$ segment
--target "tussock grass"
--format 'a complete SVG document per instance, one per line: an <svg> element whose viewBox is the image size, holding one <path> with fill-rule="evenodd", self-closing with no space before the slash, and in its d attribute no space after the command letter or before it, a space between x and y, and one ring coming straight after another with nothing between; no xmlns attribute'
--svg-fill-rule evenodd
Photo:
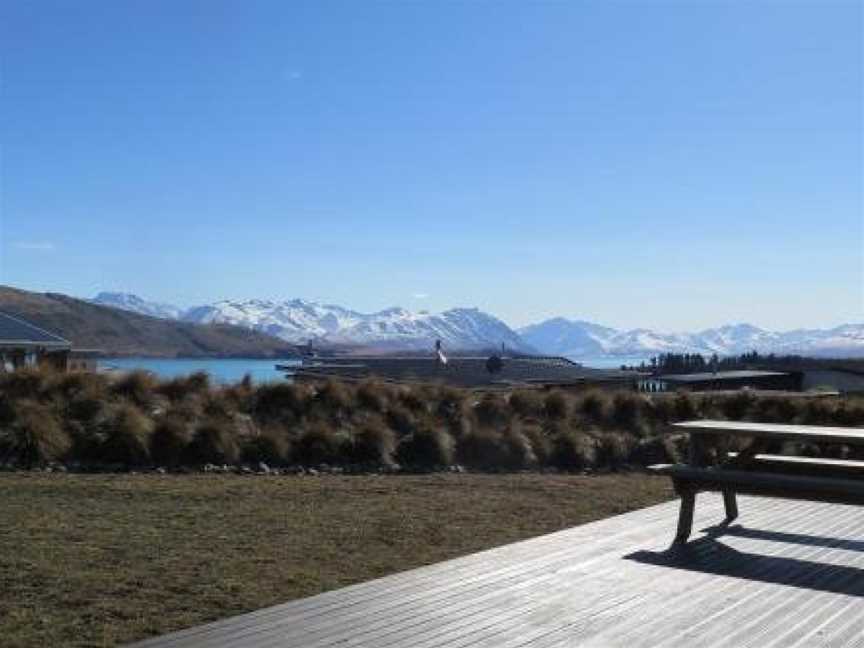
<svg viewBox="0 0 864 648"><path fill-rule="evenodd" d="M49 371L25 370L0 376L0 462L29 467L57 460L116 467L201 465L208 463L328 464L345 466L386 467L397 463L407 470L445 467L456 461L479 470L514 470L553 467L569 470L612 469L654 462L654 457L672 455L669 438L678 443L670 424L684 419L711 418L825 425L864 426L864 398L819 397L814 399L752 394L645 394L592 390L576 394L562 391L517 390L479 393L438 385L396 385L370 380L356 385L330 381L319 384L271 383L255 387L248 378L230 386L213 386L205 373L160 382L145 372L133 372L113 382L101 374L57 374ZM35 407L44 412L45 423L36 422L30 413Z"/></svg>
<svg viewBox="0 0 864 648"><path fill-rule="evenodd" d="M60 424L55 414L48 406L32 401L22 400L15 403L14 412L14 420L0 437L0 455L4 460L13 462L24 467L30 467L62 459L71 447L71 440Z"/></svg>

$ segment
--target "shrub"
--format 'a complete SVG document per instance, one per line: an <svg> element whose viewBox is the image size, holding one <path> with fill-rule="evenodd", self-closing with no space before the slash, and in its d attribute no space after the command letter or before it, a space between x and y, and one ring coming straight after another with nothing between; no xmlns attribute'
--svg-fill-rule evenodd
<svg viewBox="0 0 864 648"><path fill-rule="evenodd" d="M616 432L608 432L600 435L599 440L598 457L598 461L601 465L616 468L628 463L631 454L636 444L632 436Z"/></svg>
<svg viewBox="0 0 864 648"><path fill-rule="evenodd" d="M682 454L676 445L675 438L667 435L665 436L656 436L640 440L632 450L630 454L631 461L639 465L646 466L661 463L674 463L681 460Z"/></svg>
<svg viewBox="0 0 864 648"><path fill-rule="evenodd" d="M101 427L102 437L99 454L102 460L111 463L119 463L128 466L142 465L148 463L150 456L150 435L152 431L152 422L140 412L138 408L130 404L124 404L114 408L108 415Z"/></svg>
<svg viewBox="0 0 864 648"><path fill-rule="evenodd" d="M97 420L104 411L107 403L105 399L103 398L86 395L81 395L68 402L66 412L69 418L87 424L92 423Z"/></svg>
<svg viewBox="0 0 864 648"><path fill-rule="evenodd" d="M299 418L304 414L308 404L309 392L300 385L284 383L268 383L258 387L254 398L253 413L258 420L269 421L285 420L287 415L294 419Z"/></svg>
<svg viewBox="0 0 864 648"><path fill-rule="evenodd" d="M26 367L13 371L0 373L0 390L12 400L22 399L35 400L43 395L49 375L48 370Z"/></svg>
<svg viewBox="0 0 864 648"><path fill-rule="evenodd" d="M629 392L617 392L613 398L610 420L615 426L629 430L635 430L643 426L642 409L645 400L641 395Z"/></svg>
<svg viewBox="0 0 864 648"><path fill-rule="evenodd" d="M412 434L402 440L397 449L397 455L399 462L406 465L427 468L451 465L453 461L454 441L450 434L440 429L423 425Z"/></svg>
<svg viewBox="0 0 864 648"><path fill-rule="evenodd" d="M396 405L391 407L387 413L386 417L389 427L396 431L401 436L409 435L415 431L417 427L417 422L414 413L404 406Z"/></svg>
<svg viewBox="0 0 864 648"><path fill-rule="evenodd" d="M553 448L551 439L539 425L522 425L521 432L530 444L532 454L538 464L543 465L549 463Z"/></svg>
<svg viewBox="0 0 864 648"><path fill-rule="evenodd" d="M398 397L403 406L411 412L415 414L424 413L428 411L427 404L427 400L425 399L418 393L417 388L403 388Z"/></svg>
<svg viewBox="0 0 864 648"><path fill-rule="evenodd" d="M63 372L50 377L46 388L52 397L64 401L69 401L79 398L88 398L106 401L108 393L108 384L104 375L91 372Z"/></svg>
<svg viewBox="0 0 864 648"><path fill-rule="evenodd" d="M731 420L741 420L746 418L756 399L747 391L742 390L734 394L723 399L720 403L721 409L725 417Z"/></svg>
<svg viewBox="0 0 864 648"><path fill-rule="evenodd" d="M353 398L350 388L344 383L332 380L327 380L318 390L314 398L317 409L329 416L330 419L337 420L347 418L350 414Z"/></svg>
<svg viewBox="0 0 864 648"><path fill-rule="evenodd" d="M0 391L0 429L9 425L15 420L15 410L14 403L8 395Z"/></svg>
<svg viewBox="0 0 864 648"><path fill-rule="evenodd" d="M566 420L569 415L570 405L568 397L560 390L556 390L547 395L544 402L544 406L545 412L548 418L559 421Z"/></svg>
<svg viewBox="0 0 864 648"><path fill-rule="evenodd" d="M381 421L373 421L366 425L354 436L352 454L354 460L361 463L373 463L385 465L392 465L397 443L395 433Z"/></svg>
<svg viewBox="0 0 864 648"><path fill-rule="evenodd" d="M837 425L858 427L864 425L864 406L853 404L855 403L841 402L834 413L834 418Z"/></svg>
<svg viewBox="0 0 864 648"><path fill-rule="evenodd" d="M507 404L503 399L496 395L490 394L486 394L474 408L475 413L480 424L485 426L496 427L502 426L508 423L511 417L511 413Z"/></svg>
<svg viewBox="0 0 864 648"><path fill-rule="evenodd" d="M457 445L457 458L459 462L473 467L487 469L502 469L515 470L525 468L536 463L536 457L530 440L517 428L509 428L502 433L488 429L482 429L471 432L460 439Z"/></svg>
<svg viewBox="0 0 864 648"><path fill-rule="evenodd" d="M335 431L329 426L322 424L316 424L304 431L297 441L295 458L302 464L310 465L324 463L341 463L346 461L350 454L350 446L349 441L345 434Z"/></svg>
<svg viewBox="0 0 864 648"><path fill-rule="evenodd" d="M160 417L156 424L150 439L150 452L152 460L155 464L162 466L176 466L181 463L184 451L190 440L190 427L188 422L176 414L170 414Z"/></svg>
<svg viewBox="0 0 864 648"><path fill-rule="evenodd" d="M678 391L674 398L674 409L675 419L679 421L690 420L698 417L699 413L696 401L690 393L685 391Z"/></svg>
<svg viewBox="0 0 864 648"><path fill-rule="evenodd" d="M814 398L808 400L802 411L802 419L805 424L822 425L827 425L834 422L834 406L824 398Z"/></svg>
<svg viewBox="0 0 864 648"><path fill-rule="evenodd" d="M480 429L467 434L458 441L456 457L459 462L475 468L485 468L501 466L506 453L504 449L502 436L499 432L488 429Z"/></svg>
<svg viewBox="0 0 864 648"><path fill-rule="evenodd" d="M653 412L655 421L661 424L667 424L675 419L675 411L674 398L666 395L653 395L651 399L653 406Z"/></svg>
<svg viewBox="0 0 864 648"><path fill-rule="evenodd" d="M70 440L54 414L48 407L32 401L22 400L15 403L15 415L14 422L0 433L0 455L6 460L27 467L62 459L71 446Z"/></svg>
<svg viewBox="0 0 864 648"><path fill-rule="evenodd" d="M242 450L242 457L245 462L252 463L264 462L270 465L279 465L284 463L289 455L289 444L284 435L280 434L275 430L268 430L245 441Z"/></svg>
<svg viewBox="0 0 864 648"><path fill-rule="evenodd" d="M230 423L213 419L205 421L199 426L184 453L184 462L194 465L199 465L207 463L222 464L231 464L236 463L239 457L239 451L234 431Z"/></svg>
<svg viewBox="0 0 864 648"><path fill-rule="evenodd" d="M387 389L382 383L369 380L361 382L357 389L357 400L360 407L375 413L379 413L385 410L387 402Z"/></svg>
<svg viewBox="0 0 864 648"><path fill-rule="evenodd" d="M509 399L509 404L512 410L520 416L524 418L537 418L542 417L544 410L544 401L538 392L533 390L520 390L512 393Z"/></svg>
<svg viewBox="0 0 864 648"><path fill-rule="evenodd" d="M527 468L538 463L538 459L532 442L528 436L524 433L518 424L515 424L503 432L502 439L503 447L505 451L502 463L503 467L515 470Z"/></svg>
<svg viewBox="0 0 864 648"><path fill-rule="evenodd" d="M560 468L568 470L584 470L595 466L597 457L595 440L585 433L573 431L562 431L553 438L553 446L551 459L552 463Z"/></svg>
<svg viewBox="0 0 864 648"><path fill-rule="evenodd" d="M117 379L110 387L111 393L129 400L140 407L148 407L152 406L158 383L156 379L151 373L139 370L130 372Z"/></svg>
<svg viewBox="0 0 864 648"><path fill-rule="evenodd" d="M162 381L157 389L159 393L165 396L170 400L175 402L184 400L192 396L202 394L210 389L210 376L205 372L197 372L184 376L179 376L166 381Z"/></svg>
<svg viewBox="0 0 864 648"><path fill-rule="evenodd" d="M595 424L602 424L608 419L610 406L608 395L598 390L590 390L583 395L578 405L578 412L589 422Z"/></svg>
<svg viewBox="0 0 864 648"><path fill-rule="evenodd" d="M470 425L471 413L467 406L464 392L454 388L446 387L442 387L436 395L438 402L436 410L436 414L443 419L451 433L457 436L460 436L465 433Z"/></svg>

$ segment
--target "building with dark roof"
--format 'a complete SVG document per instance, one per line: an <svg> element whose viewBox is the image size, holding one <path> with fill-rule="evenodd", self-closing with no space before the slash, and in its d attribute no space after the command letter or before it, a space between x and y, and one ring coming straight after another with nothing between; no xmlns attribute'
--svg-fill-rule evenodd
<svg viewBox="0 0 864 648"><path fill-rule="evenodd" d="M797 391L801 389L801 375L797 372L760 371L755 370L740 370L736 371L727 371L681 374L668 374L640 378L637 384L638 390L646 392L661 392L682 390L697 391L736 390L744 388L767 390Z"/></svg>
<svg viewBox="0 0 864 648"><path fill-rule="evenodd" d="M7 371L27 366L34 366L46 363L65 370L72 347L70 342L59 336L12 315L0 312L0 371Z"/></svg>
<svg viewBox="0 0 864 648"><path fill-rule="evenodd" d="M334 379L357 381L372 378L401 383L441 383L463 388L490 388L523 387L582 389L590 387L603 387L633 389L639 373L588 368L562 357L528 356L509 357L494 355L490 356L466 356L445 358L436 356L398 357L388 356L350 356L321 359L305 359L300 367L278 366L296 380L311 381Z"/></svg>
<svg viewBox="0 0 864 648"><path fill-rule="evenodd" d="M864 393L864 371L843 367L827 367L825 368L807 369L803 370L803 383L802 388L806 390L818 390L835 391L841 394L859 394Z"/></svg>

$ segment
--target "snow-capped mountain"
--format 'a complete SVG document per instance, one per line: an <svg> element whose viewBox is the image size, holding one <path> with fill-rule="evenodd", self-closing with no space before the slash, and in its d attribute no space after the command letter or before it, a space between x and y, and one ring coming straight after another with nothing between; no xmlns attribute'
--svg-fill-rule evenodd
<svg viewBox="0 0 864 648"><path fill-rule="evenodd" d="M181 319L185 311L181 308L168 304L144 300L136 295L128 293L116 292L101 292L90 301L94 303L164 319Z"/></svg>
<svg viewBox="0 0 864 648"><path fill-rule="evenodd" d="M359 344L384 345L408 348L428 348L436 340L441 340L449 349L461 349L498 348L503 344L508 350L533 351L516 333L500 320L475 308L455 308L439 313L414 313L401 308L392 308L366 316L361 321L328 337L332 341Z"/></svg>
<svg viewBox="0 0 864 648"><path fill-rule="evenodd" d="M362 313L338 306L297 299L282 301L253 299L245 300L226 300L185 310L144 300L136 296L100 293L94 302L158 317L179 319L196 323L224 323L242 326L270 334L295 344L313 343L370 346L393 350L432 349L435 340L441 340L447 349L460 350L500 348L502 344L511 351L532 352L532 348L502 321L475 308L454 308L441 313L411 312L401 308L392 308L369 314Z"/></svg>
<svg viewBox="0 0 864 648"><path fill-rule="evenodd" d="M849 324L826 330L816 329L775 332L764 330L749 324L733 324L692 333L660 333L645 329L619 330L585 322L556 318L517 330L524 340L542 352L578 358L605 356L635 356L662 353L693 353L727 355L736 355L756 350L761 353L794 354L829 357L851 356L864 357L864 324Z"/></svg>
<svg viewBox="0 0 864 648"><path fill-rule="evenodd" d="M333 305L325 305L298 299L280 302L267 300L250 299L239 301L224 300L213 304L189 309L181 319L197 323L227 323L246 327L264 332L294 343L306 342L313 339L322 339L351 327L363 320L365 315Z"/></svg>
<svg viewBox="0 0 864 648"><path fill-rule="evenodd" d="M864 357L864 324L848 324L829 329L802 329L784 332L768 331L746 323L728 325L692 333L662 333L643 328L621 330L589 322L555 318L514 331L499 319L475 308L455 308L440 313L412 312L398 307L367 314L334 305L296 299L281 301L255 299L222 301L189 309L148 301L131 294L102 292L92 302L158 317L201 323L229 323L268 333L292 343L336 344L366 346L394 350L430 349L435 340L441 340L449 350L459 350L500 348L503 343L509 350L567 356L575 359L623 356L636 357L668 352L735 355L755 350L761 353L794 354L829 357Z"/></svg>

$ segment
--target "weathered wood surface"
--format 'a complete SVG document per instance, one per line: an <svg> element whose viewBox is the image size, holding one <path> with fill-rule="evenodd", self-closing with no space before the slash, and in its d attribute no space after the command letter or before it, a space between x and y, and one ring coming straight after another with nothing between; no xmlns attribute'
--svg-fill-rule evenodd
<svg viewBox="0 0 864 648"><path fill-rule="evenodd" d="M710 420L693 420L674 424L674 427L692 433L734 435L755 438L765 438L805 442L848 444L864 444L864 429L844 427L796 425Z"/></svg>
<svg viewBox="0 0 864 648"><path fill-rule="evenodd" d="M168 635L139 644L140 648L223 647L229 646L307 648L332 646L382 648L516 648L561 648L575 646L762 646L864 646L864 507L746 497L742 499L740 524L702 534L679 550L667 547L676 526L677 501L285 604ZM723 518L722 497L705 493L694 521L698 530Z"/></svg>

